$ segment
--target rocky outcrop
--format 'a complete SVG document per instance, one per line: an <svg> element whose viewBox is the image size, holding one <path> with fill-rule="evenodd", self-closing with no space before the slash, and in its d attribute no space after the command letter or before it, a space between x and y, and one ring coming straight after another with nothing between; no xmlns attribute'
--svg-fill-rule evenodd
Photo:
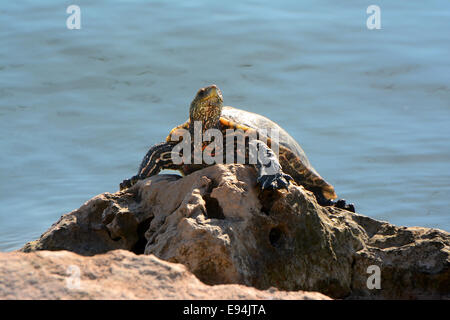
<svg viewBox="0 0 450 320"><path fill-rule="evenodd" d="M320 300L329 298L319 293L309 292L283 292L272 288L266 291L262 291L240 285L227 285L209 286L202 283L182 265L165 262L152 255L136 255L128 251L120 250L116 250L90 257L81 256L67 251L41 251L28 254L16 252L10 253L0 253L0 299L218 299L279 299Z"/></svg>
<svg viewBox="0 0 450 320"><path fill-rule="evenodd" d="M40 239L27 244L21 251L52 250L68 250L85 255L92 255L116 249L124 249L139 254L152 254L161 259L183 264L205 284L242 284L262 290L275 287L281 290L295 290L318 291L334 298L377 298L392 299L445 298L450 296L450 234L437 229L399 227L346 211L318 205L312 193L299 186L291 185L287 191L261 192L255 184L256 174L252 168L241 165L216 165L193 173L183 178L173 175L159 175L140 182L131 188L120 192L102 194L90 200L77 210L62 216Z"/></svg>

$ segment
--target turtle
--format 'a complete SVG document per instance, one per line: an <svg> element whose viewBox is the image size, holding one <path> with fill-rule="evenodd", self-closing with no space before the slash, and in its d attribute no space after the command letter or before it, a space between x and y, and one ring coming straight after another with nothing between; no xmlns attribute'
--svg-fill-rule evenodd
<svg viewBox="0 0 450 320"><path fill-rule="evenodd" d="M258 174L257 182L262 190L272 190L287 189L290 183L300 185L314 194L318 203L323 206L333 206L355 212L354 204L347 204L343 198L338 200L333 186L320 176L310 163L305 153L296 140L277 124L271 120L261 115L229 106L224 106L221 90L214 84L200 89L190 104L189 119L184 123L172 129L164 142L159 143L151 147L141 162L137 175L123 181L120 185L120 191L130 187L138 181L157 174L163 169L170 169L177 170L186 175L211 164L201 159L192 163L192 157L183 162L174 161L173 154L175 147L180 141L180 135L184 139L194 137L194 141L185 141L195 150L195 128L201 130L200 134L204 133L211 129L218 131L225 136L230 132L238 132L246 137L244 149L239 148L233 138L233 159L235 164L239 154L245 163L254 166ZM267 129L278 132L278 155L275 151L274 140L267 133ZM213 145L199 141L203 152ZM255 149L257 153L256 161L250 162L250 156L255 154ZM217 155L217 149L210 150L212 155Z"/></svg>

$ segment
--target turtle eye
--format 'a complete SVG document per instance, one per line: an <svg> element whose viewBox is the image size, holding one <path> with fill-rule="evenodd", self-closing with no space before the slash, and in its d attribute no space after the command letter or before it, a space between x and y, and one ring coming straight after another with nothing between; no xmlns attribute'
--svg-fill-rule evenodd
<svg viewBox="0 0 450 320"><path fill-rule="evenodd" d="M199 90L198 94L201 98L202 97L205 95L206 91L206 90L207 89L203 88Z"/></svg>

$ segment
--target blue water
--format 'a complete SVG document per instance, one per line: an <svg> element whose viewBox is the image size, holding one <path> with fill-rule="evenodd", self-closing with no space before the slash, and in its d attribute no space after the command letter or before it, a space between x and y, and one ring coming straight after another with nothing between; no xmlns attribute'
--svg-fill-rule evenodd
<svg viewBox="0 0 450 320"><path fill-rule="evenodd" d="M116 191L121 180L134 174L148 147L164 139L170 128L186 120L190 101L200 87L214 82L221 88L226 104L266 115L278 123L300 142L317 171L334 185L339 196L355 203L360 213L399 225L434 227L450 231L450 57L450 1L281 1L94 1L2 1L0 7L0 251L18 249L26 242L37 238L63 214L77 208L96 194ZM66 25L66 7L75 3L81 7L81 30L67 30ZM381 30L368 30L366 9L372 3L381 7Z"/></svg>

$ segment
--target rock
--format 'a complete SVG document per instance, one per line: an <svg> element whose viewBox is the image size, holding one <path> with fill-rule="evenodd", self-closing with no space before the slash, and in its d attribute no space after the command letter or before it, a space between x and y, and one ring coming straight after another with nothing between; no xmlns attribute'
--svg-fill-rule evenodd
<svg viewBox="0 0 450 320"><path fill-rule="evenodd" d="M26 252L38 250L68 250L85 255L93 255L115 249L124 249L139 254L152 254L166 261L183 264L205 284L242 284L264 290L273 287L283 290L296 290L317 291L334 298L411 299L422 298L450 298L450 234L439 229L399 227L340 209L319 206L312 193L299 186L290 185L289 190L262 193L256 185L256 173L253 168L242 165L216 165L195 172L183 178L175 175L159 175L140 182L129 189L112 194L106 193L98 196L85 203L81 208L65 215L36 241L27 244L22 250ZM376 284L377 269L380 271L380 289L368 287L368 282Z"/></svg>
<svg viewBox="0 0 450 320"><path fill-rule="evenodd" d="M0 299L176 299L297 299L301 300L316 299L330 299L320 293L300 292L282 292L273 288L267 291L261 291L240 285L227 285L209 286L202 283L182 265L165 262L152 255L136 255L131 252L123 250L116 250L90 257L78 255L67 251L41 251L27 254L18 252L6 253L0 253Z"/></svg>

